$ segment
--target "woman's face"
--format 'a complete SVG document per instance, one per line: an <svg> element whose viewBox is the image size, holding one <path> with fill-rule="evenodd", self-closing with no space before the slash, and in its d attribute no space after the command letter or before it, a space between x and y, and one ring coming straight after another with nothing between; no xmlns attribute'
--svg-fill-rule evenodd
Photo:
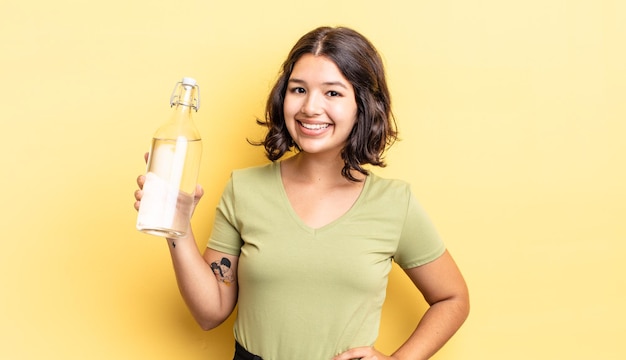
<svg viewBox="0 0 626 360"><path fill-rule="evenodd" d="M357 106L353 86L342 74L334 62L325 56L315 56L311 54L305 54L295 63L287 85L287 89L283 106L286 125L291 137L303 152L310 153L339 154L346 142L357 118Z"/></svg>

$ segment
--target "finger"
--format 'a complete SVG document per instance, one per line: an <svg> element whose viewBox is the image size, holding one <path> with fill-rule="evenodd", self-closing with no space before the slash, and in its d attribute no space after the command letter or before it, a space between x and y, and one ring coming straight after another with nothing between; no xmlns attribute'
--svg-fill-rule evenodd
<svg viewBox="0 0 626 360"><path fill-rule="evenodd" d="M203 188L199 183L198 185L197 183L195 192L194 197L199 200L204 194L204 192Z"/></svg>
<svg viewBox="0 0 626 360"><path fill-rule="evenodd" d="M336 356L333 360L345 360L360 359L364 357L365 356L365 352L367 348L352 348Z"/></svg>
<svg viewBox="0 0 626 360"><path fill-rule="evenodd" d="M350 349L336 356L333 360L349 360L360 359L364 360L381 359L387 359L387 357L376 350L372 346L366 347L359 347Z"/></svg>
<svg viewBox="0 0 626 360"><path fill-rule="evenodd" d="M140 189L143 189L143 186L145 182L145 175L139 175L136 180L138 185Z"/></svg>
<svg viewBox="0 0 626 360"><path fill-rule="evenodd" d="M143 197L143 191L140 189L136 189L134 193L134 196L136 200L134 203L134 206L135 210L139 210L140 205L142 197Z"/></svg>
<svg viewBox="0 0 626 360"><path fill-rule="evenodd" d="M144 155L144 159L146 163L147 163L149 156L149 152L146 152Z"/></svg>

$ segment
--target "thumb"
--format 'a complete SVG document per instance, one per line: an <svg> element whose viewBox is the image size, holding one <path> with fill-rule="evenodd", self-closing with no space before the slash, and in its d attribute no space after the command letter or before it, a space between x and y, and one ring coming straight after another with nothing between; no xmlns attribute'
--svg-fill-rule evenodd
<svg viewBox="0 0 626 360"><path fill-rule="evenodd" d="M204 194L204 190L202 186L199 183L198 185L197 183L196 188L194 195L194 198L196 203L201 199Z"/></svg>

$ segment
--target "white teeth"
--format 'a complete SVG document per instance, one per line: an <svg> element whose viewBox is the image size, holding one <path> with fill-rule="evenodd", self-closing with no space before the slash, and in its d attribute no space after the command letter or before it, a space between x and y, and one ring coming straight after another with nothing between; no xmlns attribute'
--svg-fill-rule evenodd
<svg viewBox="0 0 626 360"><path fill-rule="evenodd" d="M330 125L328 124L311 124L301 123L301 125L307 129L312 130L319 130L327 128Z"/></svg>

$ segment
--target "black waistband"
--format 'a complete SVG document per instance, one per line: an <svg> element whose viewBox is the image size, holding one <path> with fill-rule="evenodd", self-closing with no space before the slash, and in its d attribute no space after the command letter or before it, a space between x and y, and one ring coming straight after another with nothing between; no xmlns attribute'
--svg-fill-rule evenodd
<svg viewBox="0 0 626 360"><path fill-rule="evenodd" d="M237 342L235 342L235 356L233 360L262 360L262 358L249 352L242 346Z"/></svg>

